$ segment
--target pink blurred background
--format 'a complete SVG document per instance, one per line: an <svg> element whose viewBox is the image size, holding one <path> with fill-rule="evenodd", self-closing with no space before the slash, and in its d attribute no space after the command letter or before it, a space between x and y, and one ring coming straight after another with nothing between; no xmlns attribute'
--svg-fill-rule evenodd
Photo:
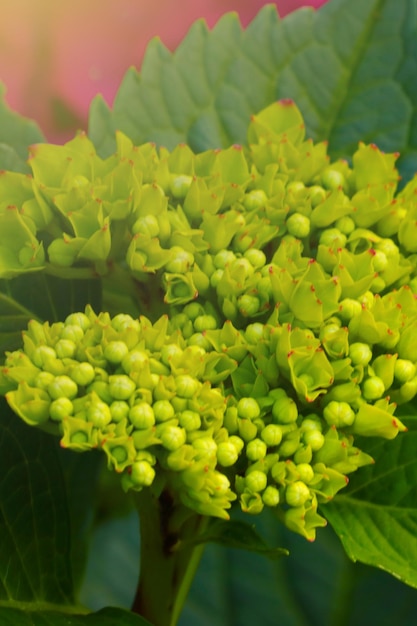
<svg viewBox="0 0 417 626"><path fill-rule="evenodd" d="M13 109L37 122L50 141L66 140L77 128L85 128L90 100L100 92L110 105L125 72L132 64L139 68L146 45L152 37L158 36L169 49L174 50L195 20L202 17L211 28L225 12L236 10L243 26L247 25L267 2L259 0L140 0L1 0L0 25L0 81L6 85L6 101ZM302 6L320 7L326 0L277 0L275 4L281 17Z"/></svg>

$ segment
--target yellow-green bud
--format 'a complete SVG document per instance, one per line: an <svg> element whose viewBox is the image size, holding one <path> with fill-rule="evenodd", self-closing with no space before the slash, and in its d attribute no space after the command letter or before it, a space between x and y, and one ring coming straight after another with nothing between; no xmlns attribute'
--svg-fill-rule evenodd
<svg viewBox="0 0 417 626"><path fill-rule="evenodd" d="M133 426L138 429L146 429L152 427L155 423L155 417L153 409L151 405L145 402L142 402L131 407L129 411L129 419Z"/></svg>
<svg viewBox="0 0 417 626"><path fill-rule="evenodd" d="M306 503L310 496L310 490L304 482L300 481L296 481L287 486L285 492L285 499L287 503L291 506L296 507L301 506Z"/></svg>
<svg viewBox="0 0 417 626"><path fill-rule="evenodd" d="M54 421L61 422L64 418L73 414L74 410L73 404L69 398L65 397L62 397L57 399L52 402L49 408L49 412L50 418Z"/></svg>
<svg viewBox="0 0 417 626"><path fill-rule="evenodd" d="M229 441L225 441L218 444L216 453L217 457L218 463L224 467L229 467L235 464L239 456L238 451L235 445Z"/></svg>
<svg viewBox="0 0 417 626"><path fill-rule="evenodd" d="M271 485L268 485L262 494L262 499L265 505L270 507L274 507L279 504L280 498L279 490L275 487Z"/></svg>
<svg viewBox="0 0 417 626"><path fill-rule="evenodd" d="M56 376L54 380L48 386L47 390L51 398L55 399L65 397L72 399L76 397L78 392L78 387L76 383L72 379L65 375L60 376Z"/></svg>
<svg viewBox="0 0 417 626"><path fill-rule="evenodd" d="M104 351L104 356L110 363L117 364L121 363L127 355L129 351L127 345L122 341L111 341L105 346Z"/></svg>
<svg viewBox="0 0 417 626"><path fill-rule="evenodd" d="M257 461L265 457L267 452L267 447L264 441L258 438L255 438L247 444L246 449L246 454L248 458L252 461Z"/></svg>
<svg viewBox="0 0 417 626"><path fill-rule="evenodd" d="M119 375L115 375L109 376L109 391L112 397L117 400L126 400L132 395L136 388L134 381L126 375L121 374Z"/></svg>
<svg viewBox="0 0 417 626"><path fill-rule="evenodd" d="M245 481L246 487L249 491L254 492L261 492L266 488L267 484L267 475L263 472L259 470L253 470L245 476Z"/></svg>
<svg viewBox="0 0 417 626"><path fill-rule="evenodd" d="M175 410L171 403L167 400L157 400L153 405L153 409L156 422L164 422L173 418L175 414Z"/></svg>
<svg viewBox="0 0 417 626"><path fill-rule="evenodd" d="M246 397L239 399L237 406L237 410L239 417L252 420L260 416L260 408L258 404L255 399Z"/></svg>

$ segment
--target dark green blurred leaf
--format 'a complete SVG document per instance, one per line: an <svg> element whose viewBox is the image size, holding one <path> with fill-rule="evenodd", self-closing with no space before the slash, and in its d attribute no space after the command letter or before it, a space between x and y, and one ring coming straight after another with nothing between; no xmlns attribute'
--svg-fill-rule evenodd
<svg viewBox="0 0 417 626"><path fill-rule="evenodd" d="M198 544L203 543L216 543L230 548L241 549L260 554L274 560L288 555L288 549L270 547L257 532L254 526L239 520L221 521L223 520L215 520L209 526L206 532L200 535L196 541L191 540L186 542Z"/></svg>
<svg viewBox="0 0 417 626"><path fill-rule="evenodd" d="M70 518L67 505L65 483L54 438L26 425L10 411L3 397L0 403L0 603L39 602L70 604L74 601L71 565Z"/></svg>
<svg viewBox="0 0 417 626"><path fill-rule="evenodd" d="M105 608L97 613L86 615L65 614L44 610L37 612L31 611L25 612L14 609L0 609L0 622L2 626L150 626L148 621L139 616L124 610L116 608Z"/></svg>

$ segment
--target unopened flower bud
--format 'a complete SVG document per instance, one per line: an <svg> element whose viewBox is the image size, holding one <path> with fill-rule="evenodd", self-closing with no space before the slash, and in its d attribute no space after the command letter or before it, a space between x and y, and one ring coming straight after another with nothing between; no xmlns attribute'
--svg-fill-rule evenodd
<svg viewBox="0 0 417 626"><path fill-rule="evenodd" d="M324 407L323 412L323 416L326 421L330 426L334 425L338 428L342 428L353 424L355 417L355 413L347 402L342 402L332 401Z"/></svg>
<svg viewBox="0 0 417 626"><path fill-rule="evenodd" d="M416 368L415 364L411 361L407 359L397 359L395 363L394 370L394 375L396 379L401 383L406 383L414 377L416 373Z"/></svg>
<svg viewBox="0 0 417 626"><path fill-rule="evenodd" d="M110 405L110 409L112 420L113 422L117 423L128 417L129 412L130 408L127 402L119 400L114 400Z"/></svg>
<svg viewBox="0 0 417 626"><path fill-rule="evenodd" d="M272 447L276 446L280 444L282 440L283 434L282 428L278 425L273 424L269 424L262 429L261 434L262 439L268 447Z"/></svg>
<svg viewBox="0 0 417 626"><path fill-rule="evenodd" d="M137 486L149 486L152 484L156 474L154 469L147 460L141 460L133 463L131 467L130 477L133 483Z"/></svg>
<svg viewBox="0 0 417 626"><path fill-rule="evenodd" d="M200 415L196 411L188 410L182 410L178 415L179 425L187 431L193 431L198 430L201 426L201 419Z"/></svg>
<svg viewBox="0 0 417 626"><path fill-rule="evenodd" d="M349 356L351 360L354 365L361 365L365 366L371 361L372 357L372 351L369 345L364 343L356 342L358 343L352 343L349 348Z"/></svg>
<svg viewBox="0 0 417 626"><path fill-rule="evenodd" d="M105 346L104 351L104 356L110 363L114 364L118 364L122 362L129 352L127 345L122 341L111 341Z"/></svg>
<svg viewBox="0 0 417 626"><path fill-rule="evenodd" d="M173 418L175 414L174 408L171 403L167 400L157 400L153 405L153 409L156 422L164 422L169 420Z"/></svg>
<svg viewBox="0 0 417 626"><path fill-rule="evenodd" d="M74 406L70 399L65 397L61 397L53 401L50 406L49 409L50 418L54 421L61 422L65 418L73 414L74 410Z"/></svg>
<svg viewBox="0 0 417 626"><path fill-rule="evenodd" d="M115 375L109 376L109 391L112 397L116 400L126 400L132 395L136 388L134 381L126 375L121 374L119 375Z"/></svg>
<svg viewBox="0 0 417 626"><path fill-rule="evenodd" d="M293 507L297 507L301 506L306 503L310 496L310 490L304 482L300 481L296 481L287 486L285 492L285 499L288 504Z"/></svg>
<svg viewBox="0 0 417 626"><path fill-rule="evenodd" d="M295 237L300 238L304 238L308 236L310 232L310 221L308 217L299 213L294 213L287 219L286 224L289 233Z"/></svg>
<svg viewBox="0 0 417 626"><path fill-rule="evenodd" d="M95 377L95 372L94 368L90 363L86 362L80 362L70 369L70 373L72 380L80 386L86 386L90 385L93 381Z"/></svg>
<svg viewBox="0 0 417 626"><path fill-rule="evenodd" d="M54 380L49 384L47 390L51 398L55 399L65 397L72 399L76 397L78 392L78 386L69 376L63 375L61 376L56 376Z"/></svg>
<svg viewBox="0 0 417 626"><path fill-rule="evenodd" d="M238 402L237 406L237 410L239 417L252 420L260 416L260 408L258 404L254 398L244 397L246 398L241 398Z"/></svg>
<svg viewBox="0 0 417 626"><path fill-rule="evenodd" d="M54 347L57 357L61 359L66 358L71 358L75 355L77 348L76 344L72 341L67 339L61 339L57 341Z"/></svg>
<svg viewBox="0 0 417 626"><path fill-rule="evenodd" d="M280 500L280 495L278 489L272 485L268 485L265 489L262 494L262 499L265 505L270 507L274 507L278 505Z"/></svg>
<svg viewBox="0 0 417 626"><path fill-rule="evenodd" d="M238 451L235 445L229 441L225 441L218 444L216 453L217 457L218 463L224 467L229 467L235 464L238 458Z"/></svg>
<svg viewBox="0 0 417 626"><path fill-rule="evenodd" d="M298 411L297 406L293 399L287 396L275 400L272 409L272 413L274 420L279 424L288 424L293 423L297 420L298 416Z"/></svg>
<svg viewBox="0 0 417 626"><path fill-rule="evenodd" d="M246 447L246 454L248 458L252 461L257 461L265 457L267 452L267 447L264 441L258 438L249 441Z"/></svg>
<svg viewBox="0 0 417 626"><path fill-rule="evenodd" d="M245 480L246 487L249 491L254 492L261 492L266 488L267 484L267 475L263 472L258 470L254 470L246 475Z"/></svg>
<svg viewBox="0 0 417 626"><path fill-rule="evenodd" d="M147 429L151 427L155 424L155 417L153 409L151 405L145 402L140 403L135 405L130 408L128 416L130 421L135 428L140 429Z"/></svg>
<svg viewBox="0 0 417 626"><path fill-rule="evenodd" d="M366 379L365 379L362 385L362 389L363 397L367 400L376 400L380 398L384 395L385 391L385 386L383 381L380 377L376 376L372 376Z"/></svg>

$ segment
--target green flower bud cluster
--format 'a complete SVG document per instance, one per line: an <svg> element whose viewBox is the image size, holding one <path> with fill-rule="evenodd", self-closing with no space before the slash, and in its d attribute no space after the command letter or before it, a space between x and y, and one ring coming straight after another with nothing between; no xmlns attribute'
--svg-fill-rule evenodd
<svg viewBox="0 0 417 626"><path fill-rule="evenodd" d="M120 473L124 490L166 486L187 506L199 513L224 517L235 498L247 513L258 513L265 507L276 507L287 526L311 540L324 521L317 510L347 484L349 474L373 460L354 445L355 435L393 438L406 427L394 415L395 405L409 403L417 393L417 293L415 217L416 178L397 193L396 155L383 153L374 146L359 145L350 165L344 161L330 162L325 143L314 144L305 138L303 120L294 102L280 101L253 116L248 131L248 149L237 146L195 155L186 144L171 151L147 143L138 147L118 132L116 154L103 161L85 134L62 146L37 145L30 160L33 178L6 172L0 179L0 217L5 229L0 235L0 278L11 278L23 272L44 270L63 277L100 275L104 281L128 277L134 300L152 304L151 319L115 314L74 313L63 322L49 326L31 322L24 336L24 350L8 353L0 375L0 390L18 415L28 423L60 433L62 445L80 451L98 447L106 454L109 467Z"/></svg>
<svg viewBox="0 0 417 626"><path fill-rule="evenodd" d="M106 454L109 468L121 474L123 489L139 491L152 485L157 474L159 482L164 481L185 504L199 513L227 518L227 510L236 496L226 475L218 470L218 454L223 466L235 464L240 453L240 439L230 436L223 425L226 401L221 388L209 381L224 379L237 364L232 359L211 349L209 353L197 344L190 342L162 316L154 325L144 316L138 320L122 314L111 318L107 313L95 314L89 306L84 313L71 314L64 322L50 325L32 321L24 335L24 350L8 353L1 374L1 385L10 406L25 422L59 434L62 446L77 451L99 448ZM195 315L197 325L201 315Z"/></svg>

